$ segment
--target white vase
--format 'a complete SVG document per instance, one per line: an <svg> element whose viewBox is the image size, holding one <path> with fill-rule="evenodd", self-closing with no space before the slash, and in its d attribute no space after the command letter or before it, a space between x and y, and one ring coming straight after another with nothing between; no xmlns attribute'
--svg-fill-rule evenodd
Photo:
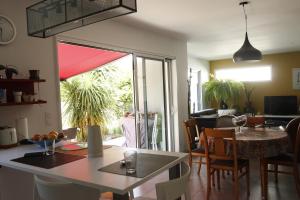
<svg viewBox="0 0 300 200"><path fill-rule="evenodd" d="M88 157L102 157L103 155L103 147L102 138L101 134L100 127L96 125L92 125L94 126L87 126L88 140Z"/></svg>

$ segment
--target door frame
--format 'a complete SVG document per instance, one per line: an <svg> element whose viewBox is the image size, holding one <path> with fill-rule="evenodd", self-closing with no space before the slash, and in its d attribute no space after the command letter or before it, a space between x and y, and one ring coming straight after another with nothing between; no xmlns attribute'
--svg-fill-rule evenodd
<svg viewBox="0 0 300 200"><path fill-rule="evenodd" d="M145 71L146 65L146 60L152 60L161 62L162 66L163 86L164 108L164 122L165 132L164 136L166 151L170 151L172 149L170 146L171 142L169 142L170 137L172 128L168 125L172 122L168 121L171 120L170 113L168 107L168 105L173 105L169 103L166 102L172 97L166 97L171 93L166 91L170 89L170 82L167 86L166 83L166 77L168 82L169 81L171 80L169 76L171 74L165 71L169 72L171 67L170 64L166 65L167 59L165 58L162 59L157 57L153 58L148 56L146 57L139 55L134 54L133 56L134 62L133 60L134 67L133 65L134 77L134 91L135 107L137 111L138 111L143 108L139 108L139 94L139 84L137 80L138 72L137 67L137 58L141 58L142 60L142 74L143 78L142 82L143 86L143 99L146 99L143 110L144 113L148 113L147 88L146 79L147 81L147 75ZM137 147L141 148L141 143L140 139L141 137L140 126L139 128L140 123L144 123L144 127L148 127L148 115L144 115L144 122L141 122L139 117L139 113L135 111L136 127L136 135ZM145 128L146 141L145 142L147 147L149 147L148 140L148 128Z"/></svg>
<svg viewBox="0 0 300 200"><path fill-rule="evenodd" d="M136 64L136 57L142 57L154 60L163 60L163 65L165 69L165 64L168 60L169 65L168 68L168 79L169 77L168 84L169 103L170 109L169 107L169 112L167 112L165 123L169 122L170 124L165 128L169 127L168 136L169 144L166 144L167 151L175 151L175 131L174 122L175 118L172 110L174 109L173 92L174 87L173 86L173 72L172 68L175 67L171 64L176 60L176 57L168 55L162 55L164 54L159 55L155 53L149 52L133 49L117 46L85 40L75 38L61 35L57 35L53 37L54 55L56 67L55 71L56 77L56 83L57 91L56 93L58 105L58 112L60 113L59 120L59 127L61 131L62 129L61 103L60 83L59 74L59 69L57 45L60 42L82 46L107 50L127 53L132 54L133 60L133 69ZM167 110L165 106L165 115ZM137 145L141 143L137 141ZM166 89L164 83L164 89ZM136 98L134 95L134 101ZM163 81L165 82L165 78ZM164 95L166 94L164 91Z"/></svg>

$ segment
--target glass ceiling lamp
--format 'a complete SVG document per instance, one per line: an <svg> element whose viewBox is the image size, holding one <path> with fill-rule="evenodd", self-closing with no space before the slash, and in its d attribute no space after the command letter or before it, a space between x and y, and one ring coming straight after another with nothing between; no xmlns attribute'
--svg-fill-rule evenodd
<svg viewBox="0 0 300 200"><path fill-rule="evenodd" d="M112 18L132 13L137 12L137 7L136 0L44 0L42 1L30 6L26 9L27 15L27 23L28 35L35 37L46 38L57 34L63 32L101 21Z"/></svg>
<svg viewBox="0 0 300 200"><path fill-rule="evenodd" d="M262 59L262 55L260 51L252 46L250 42L249 41L247 31L247 15L245 11L245 5L246 5L250 2L246 1L242 1L244 2L239 3L239 5L242 5L244 13L246 25L246 31L245 40L242 46L233 56L233 61L236 63L244 61L259 61Z"/></svg>

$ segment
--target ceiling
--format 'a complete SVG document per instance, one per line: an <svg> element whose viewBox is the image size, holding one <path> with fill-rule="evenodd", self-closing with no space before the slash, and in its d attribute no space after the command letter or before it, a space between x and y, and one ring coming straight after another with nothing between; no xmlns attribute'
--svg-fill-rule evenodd
<svg viewBox="0 0 300 200"><path fill-rule="evenodd" d="M188 53L192 56L208 60L213 60L232 57L233 53L239 49L243 43L245 32L245 24L242 9L239 5L240 0L137 0L138 6L138 12L130 15L118 18L118 21L165 34L174 37L188 40ZM248 14L248 31L249 39L253 46L260 50L265 54L296 51L300 51L300 0L253 0L245 7Z"/></svg>

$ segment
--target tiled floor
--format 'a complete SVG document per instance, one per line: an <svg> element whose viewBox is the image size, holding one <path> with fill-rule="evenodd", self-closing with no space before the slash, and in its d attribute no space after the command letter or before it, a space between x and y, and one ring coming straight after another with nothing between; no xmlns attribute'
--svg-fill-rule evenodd
<svg viewBox="0 0 300 200"><path fill-rule="evenodd" d="M293 200L300 199L297 195L294 183L293 177L289 175L279 175L279 182L277 186L274 182L274 177L271 173L269 176L269 186L268 188L269 192L268 196L270 200ZM249 198L247 198L246 191L246 181L244 177L240 181L240 199L244 199L257 200L261 199L260 180L258 168L260 164L256 161L250 161L251 168L250 175L251 179L250 184L251 189ZM190 179L190 187L192 198L192 200L202 200L206 199L206 170L204 165L201 171L201 175L199 177L197 173L196 165L192 168L192 173ZM211 196L210 200L233 200L233 190L231 176L227 176L226 179L221 179L221 188L220 192L217 188L212 188ZM168 173L166 172L142 185L142 186L134 190L135 196L143 196L155 198L155 183L163 181L168 180ZM107 198L101 198L104 199L110 199L109 197Z"/></svg>

